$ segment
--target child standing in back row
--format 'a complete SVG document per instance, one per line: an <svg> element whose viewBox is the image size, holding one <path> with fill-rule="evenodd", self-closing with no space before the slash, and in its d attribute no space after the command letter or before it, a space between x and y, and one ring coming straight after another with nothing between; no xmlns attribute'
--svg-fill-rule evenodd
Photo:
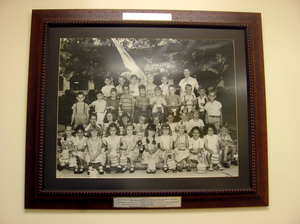
<svg viewBox="0 0 300 224"><path fill-rule="evenodd" d="M78 92L76 95L77 103L73 104L72 108L71 108L73 111L71 118L71 126L74 122L74 129L77 128L78 125L83 125L81 126L86 127L88 123L89 117L89 105L84 102L85 96L83 92Z"/></svg>
<svg viewBox="0 0 300 224"><path fill-rule="evenodd" d="M103 99L104 95L103 95L102 91L97 91L96 94L97 100L92 102L89 106L89 107L93 107L95 108L95 112L97 115L97 124L99 125L103 125L103 121L105 114L106 104L107 104L105 100Z"/></svg>
<svg viewBox="0 0 300 224"><path fill-rule="evenodd" d="M115 88L113 84L112 85L113 81L113 80L111 76L107 75L104 80L105 85L106 86L102 87L101 91L102 91L105 98L105 99L110 97L112 87L113 88Z"/></svg>
<svg viewBox="0 0 300 224"><path fill-rule="evenodd" d="M205 107L206 112L205 117L206 124L211 124L215 126L218 132L220 129L220 124L222 121L222 105L219 101L215 100L217 95L216 96L216 92L212 91L213 92L210 92L208 96L209 100L210 101L206 103L204 109Z"/></svg>
<svg viewBox="0 0 300 224"><path fill-rule="evenodd" d="M131 95L130 94L129 86L124 84L123 89L124 94L122 95L121 95L119 104L120 108L120 113L129 113L131 120L133 116L134 106L134 97Z"/></svg>

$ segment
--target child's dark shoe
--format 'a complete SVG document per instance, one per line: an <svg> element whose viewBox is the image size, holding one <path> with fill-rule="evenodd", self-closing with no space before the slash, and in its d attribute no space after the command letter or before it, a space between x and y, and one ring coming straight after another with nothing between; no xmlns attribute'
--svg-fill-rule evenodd
<svg viewBox="0 0 300 224"><path fill-rule="evenodd" d="M121 173L125 173L127 169L126 167L123 167L121 171Z"/></svg>
<svg viewBox="0 0 300 224"><path fill-rule="evenodd" d="M63 169L63 165L62 167L59 163L57 166L57 170L62 171Z"/></svg>
<svg viewBox="0 0 300 224"><path fill-rule="evenodd" d="M223 163L223 167L225 168L229 168L231 167L227 164L229 163Z"/></svg>
<svg viewBox="0 0 300 224"><path fill-rule="evenodd" d="M189 165L186 169L187 172L191 172L191 167Z"/></svg>
<svg viewBox="0 0 300 224"><path fill-rule="evenodd" d="M182 168L179 166L177 168L178 173L179 172L183 172Z"/></svg>
<svg viewBox="0 0 300 224"><path fill-rule="evenodd" d="M84 172L84 168L81 167L78 172L80 174L82 174Z"/></svg>
<svg viewBox="0 0 300 224"><path fill-rule="evenodd" d="M122 167L121 166L117 166L116 174L117 173L121 173L122 169Z"/></svg>
<svg viewBox="0 0 300 224"><path fill-rule="evenodd" d="M171 171L174 173L177 173L177 170L175 169Z"/></svg>
<svg viewBox="0 0 300 224"><path fill-rule="evenodd" d="M168 167L164 166L163 171L166 173L170 172L168 171Z"/></svg>
<svg viewBox="0 0 300 224"><path fill-rule="evenodd" d="M75 168L74 173L75 174L79 174L78 168Z"/></svg>
<svg viewBox="0 0 300 224"><path fill-rule="evenodd" d="M236 159L232 160L231 159L231 164L236 165L237 167L238 164Z"/></svg>
<svg viewBox="0 0 300 224"><path fill-rule="evenodd" d="M104 173L103 167L99 167L99 174L101 175L105 174Z"/></svg>
<svg viewBox="0 0 300 224"><path fill-rule="evenodd" d="M135 172L135 168L133 167L130 168L130 173L134 173Z"/></svg>
<svg viewBox="0 0 300 224"><path fill-rule="evenodd" d="M110 166L106 166L106 170L105 168L106 172L107 173L111 173L111 169Z"/></svg>

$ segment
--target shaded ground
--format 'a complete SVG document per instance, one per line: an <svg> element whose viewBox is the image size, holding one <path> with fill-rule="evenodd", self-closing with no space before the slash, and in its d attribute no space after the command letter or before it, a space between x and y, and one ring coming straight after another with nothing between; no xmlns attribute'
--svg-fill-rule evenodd
<svg viewBox="0 0 300 224"><path fill-rule="evenodd" d="M175 173L172 172L166 173L162 170L157 170L155 174L148 174L147 175L146 170L137 170L133 173L129 173L129 170L124 173L113 173L115 172L113 169L111 174L104 173L103 175L97 174L97 178L189 178L193 177L200 178L223 177L233 177L238 176L238 166L232 165L231 164L230 168L226 168L222 171L218 170L210 171L206 171L206 172L202 174L196 173L196 168L192 168L192 172L188 172L184 169L183 168L183 172L179 172ZM90 178L86 171L84 173L80 174L74 174L73 169L64 169L61 171L57 171L57 177L60 178Z"/></svg>

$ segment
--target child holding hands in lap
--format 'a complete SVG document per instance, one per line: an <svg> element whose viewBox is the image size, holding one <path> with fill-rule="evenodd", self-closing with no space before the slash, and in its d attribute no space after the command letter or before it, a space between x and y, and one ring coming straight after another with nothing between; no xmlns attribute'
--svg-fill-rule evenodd
<svg viewBox="0 0 300 224"><path fill-rule="evenodd" d="M98 170L100 175L104 174L103 165L104 167L106 158L105 153L102 147L103 145L103 141L101 137L98 135L100 135L99 130L95 125L92 125L90 129L89 130L89 138L87 141L87 150L86 161L89 166L89 168L88 175L92 169L94 169Z"/></svg>
<svg viewBox="0 0 300 224"><path fill-rule="evenodd" d="M75 149L73 153L75 155L76 155L77 162L77 166L75 168L74 173L76 174L80 174L84 172L84 165L85 157L86 155L85 150L87 146L87 142L88 138L84 136L85 130L83 126L81 125L79 125L76 129L76 135L74 143Z"/></svg>
<svg viewBox="0 0 300 224"><path fill-rule="evenodd" d="M130 163L130 173L133 173L135 170L134 162L138 160L139 156L138 137L135 135L133 135L134 130L134 126L132 124L128 124L125 131L126 135L121 137L121 149L123 150L123 154L129 159ZM125 172L127 168L124 166L122 170L122 172Z"/></svg>
<svg viewBox="0 0 300 224"><path fill-rule="evenodd" d="M213 165L218 165L215 167L220 169L218 170L224 170L223 166L221 165L222 153L222 152L219 147L219 138L217 134L216 133L216 128L214 125L210 124L208 124L207 127L207 134L204 138L204 146L206 150L210 152L211 158L210 162L210 166L209 170L212 171L213 171Z"/></svg>
<svg viewBox="0 0 300 224"><path fill-rule="evenodd" d="M167 163L167 159L170 158L174 157L173 148L173 139L171 135L171 129L169 125L165 123L162 127L162 136L159 137L160 155L160 157L163 161L164 165L163 166L163 170L166 174L170 168L172 171L176 170L176 166L172 167L168 167Z"/></svg>
<svg viewBox="0 0 300 224"><path fill-rule="evenodd" d="M122 168L120 164L120 154L121 138L119 135L119 129L116 123L111 123L108 128L107 133L108 131L108 137L106 138L105 139L107 150L107 160L106 173L110 173L111 171L111 166L113 167L117 167L116 173L118 173L122 172Z"/></svg>
<svg viewBox="0 0 300 224"><path fill-rule="evenodd" d="M175 159L177 163L177 170L182 173L182 169L184 161L185 161L187 166L186 171L189 172L191 171L189 157L190 153L189 152L189 138L187 134L186 135L187 129L186 125L179 124L177 127L178 131L178 133L175 141L174 144L175 150L174 148L175 155Z"/></svg>

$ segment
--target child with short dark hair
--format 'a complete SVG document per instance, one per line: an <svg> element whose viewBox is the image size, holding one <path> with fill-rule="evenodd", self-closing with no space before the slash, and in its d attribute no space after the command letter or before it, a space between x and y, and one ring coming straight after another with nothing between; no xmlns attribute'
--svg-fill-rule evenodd
<svg viewBox="0 0 300 224"><path fill-rule="evenodd" d="M122 114L119 118L118 122L120 131L120 135L124 135L124 134L126 131L127 124L128 126L132 121L130 115L127 113L122 113Z"/></svg>
<svg viewBox="0 0 300 224"><path fill-rule="evenodd" d="M209 101L207 97L205 92L205 88L201 86L200 86L198 90L198 92L199 96L196 98L197 102L196 108L199 110L199 115L201 120L205 121L205 106L208 101Z"/></svg>
<svg viewBox="0 0 300 224"><path fill-rule="evenodd" d="M105 98L106 98L110 97L111 93L111 89L116 87L113 84L113 78L111 76L107 75L104 80L105 85L106 86L102 87L101 91L102 91Z"/></svg>
<svg viewBox="0 0 300 224"><path fill-rule="evenodd" d="M219 131L221 122L222 122L222 105L219 101L215 100L217 96L216 93L216 92L213 91L208 94L209 102L206 103L205 108L206 112L205 117L206 124L212 124L216 127L217 131Z"/></svg>
<svg viewBox="0 0 300 224"><path fill-rule="evenodd" d="M162 97L162 92L160 87L155 87L154 92L155 92L155 96L152 98L151 98L150 102L153 107L152 108L152 114L156 114L161 117L160 118L161 121L164 122L164 107L167 105L165 100L163 96Z"/></svg>
<svg viewBox="0 0 300 224"><path fill-rule="evenodd" d="M111 97L107 99L106 110L112 112L116 118L117 116L118 118L119 110L119 100L117 96L117 90L116 88L112 88L110 92Z"/></svg>
<svg viewBox="0 0 300 224"><path fill-rule="evenodd" d="M128 113L132 119L134 108L134 98L131 94L130 96L129 87L128 85L124 85L123 87L123 91L124 93L125 94L121 95L119 104L120 108L120 113Z"/></svg>
<svg viewBox="0 0 300 224"><path fill-rule="evenodd" d="M127 84L128 81L127 78L121 75L120 77L119 75L118 83L119 81L119 85L116 87L119 98L123 93L123 85Z"/></svg>
<svg viewBox="0 0 300 224"><path fill-rule="evenodd" d="M196 102L196 98L193 92L192 91L192 85L190 84L186 84L185 89L185 91L182 95L182 102L184 106L184 108L188 114L189 118L192 118L191 114L192 112L195 108Z"/></svg>
<svg viewBox="0 0 300 224"><path fill-rule="evenodd" d="M195 109L191 112L192 116L192 119L189 120L188 125L188 131L189 133L191 129L196 126L200 128L202 131L204 127L205 126L203 120L202 121L199 117L199 111Z"/></svg>
<svg viewBox="0 0 300 224"><path fill-rule="evenodd" d="M219 135L219 140L220 150L222 151L223 157L223 167L226 168L230 168L227 161L228 161L227 159L228 155L230 155L231 163L237 165L236 160L237 152L236 147L229 133L228 124L224 122L223 122L220 127L221 127Z"/></svg>
<svg viewBox="0 0 300 224"><path fill-rule="evenodd" d="M134 74L133 73L130 77L130 86L129 84L130 94L134 97L140 96L139 95L139 90L138 86L139 88L138 80L137 76Z"/></svg>
<svg viewBox="0 0 300 224"><path fill-rule="evenodd" d="M167 106L169 111L173 111L172 112L176 121L178 121L179 111L180 106L182 105L181 100L179 95L175 94L176 90L175 86L173 85L169 85L168 90L169 90L169 94L166 96L166 100Z"/></svg>
<svg viewBox="0 0 300 224"><path fill-rule="evenodd" d="M150 99L146 94L146 89L145 85L141 85L137 88L139 88L139 96L136 97L135 102L135 118L136 116L135 122L138 123L138 119L140 116L144 116L148 119L149 117L148 108L150 104Z"/></svg>
<svg viewBox="0 0 300 224"><path fill-rule="evenodd" d="M147 120L147 119L144 115L140 115L142 116L139 116L138 121L138 123L134 123L134 127L136 132L136 136L137 135L140 137L144 137L145 133L145 131L148 125Z"/></svg>
<svg viewBox="0 0 300 224"><path fill-rule="evenodd" d="M162 83L159 87L161 88L163 97L165 97L169 95L169 87L168 80L169 82L168 76L167 74L163 74L161 77L161 81Z"/></svg>
<svg viewBox="0 0 300 224"><path fill-rule="evenodd" d="M93 107L95 108L95 112L97 115L97 124L102 125L103 125L104 116L105 116L107 102L103 99L104 96L102 91L96 91L96 94L97 100L92 102L89 106L89 107Z"/></svg>
<svg viewBox="0 0 300 224"><path fill-rule="evenodd" d="M85 132L88 132L92 125L95 125L96 127L99 131L101 134L101 129L102 129L100 125L97 124L97 116L96 114L92 114L90 117L90 121L89 123L85 128ZM87 134L86 135L87 137Z"/></svg>
<svg viewBox="0 0 300 224"><path fill-rule="evenodd" d="M166 124L168 124L170 126L172 134L172 136L174 136L176 132L176 128L177 124L178 123L174 122L174 116L173 112L169 112L167 115L167 120Z"/></svg>
<svg viewBox="0 0 300 224"><path fill-rule="evenodd" d="M79 125L83 125L85 128L87 124L89 119L89 105L84 102L85 96L86 95L82 92L78 92L76 95L77 103L73 104L72 108L71 108L73 111L71 118L71 125L72 125L74 121L74 128L75 128Z"/></svg>
<svg viewBox="0 0 300 224"><path fill-rule="evenodd" d="M154 98L154 91L155 87L158 87L153 83L154 81L154 76L152 74L148 74L147 77L147 81L146 90L147 96L151 99L153 96Z"/></svg>

